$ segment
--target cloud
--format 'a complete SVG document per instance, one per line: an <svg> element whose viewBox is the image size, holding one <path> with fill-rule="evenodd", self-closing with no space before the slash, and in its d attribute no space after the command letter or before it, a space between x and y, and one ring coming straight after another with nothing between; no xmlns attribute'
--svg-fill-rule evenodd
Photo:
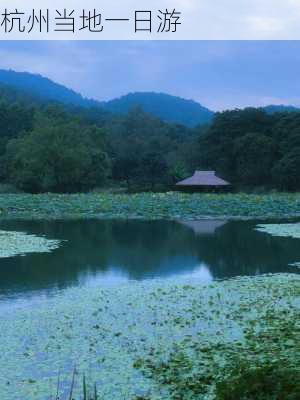
<svg viewBox="0 0 300 400"><path fill-rule="evenodd" d="M300 105L300 82L298 78L300 67L300 42L282 41L143 41L118 41L76 42L72 41L22 42L2 42L0 44L0 68L38 73L48 77L81 93L85 96L102 100L114 98L133 91L149 91L164 92L195 100L213 109L218 109L260 105L266 105L267 103Z"/></svg>

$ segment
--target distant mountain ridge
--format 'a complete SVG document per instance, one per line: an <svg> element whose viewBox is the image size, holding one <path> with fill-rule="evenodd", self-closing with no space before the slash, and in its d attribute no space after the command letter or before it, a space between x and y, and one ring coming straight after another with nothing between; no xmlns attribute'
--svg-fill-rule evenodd
<svg viewBox="0 0 300 400"><path fill-rule="evenodd" d="M66 104L71 104L86 107L96 103L92 100L86 99L80 94L66 87L40 75L33 74L25 72L18 72L11 70L0 70L0 84L20 90L24 92L28 92L31 96L35 96L38 100L47 102L50 101L60 102Z"/></svg>
<svg viewBox="0 0 300 400"><path fill-rule="evenodd" d="M163 93L147 92L134 92L110 101L101 103L102 107L111 112L121 114L125 114L134 107L138 107L142 108L144 112L151 114L167 122L173 123L177 123L192 127L198 125L210 123L215 113L192 100L188 100L175 96Z"/></svg>
<svg viewBox="0 0 300 400"><path fill-rule="evenodd" d="M215 113L195 101L163 93L149 92L140 92L130 93L119 98L108 101L99 101L86 98L77 92L40 75L26 72L18 72L11 70L0 70L0 92L7 92L10 87L16 92L11 94L12 102L14 97L18 98L19 93L27 95L31 102L35 100L42 103L57 102L62 104L88 108L92 107L102 112L107 112L115 114L125 114L133 108L140 107L145 112L159 118L165 122L185 125L189 127L194 127L198 125L209 124L214 117ZM267 113L272 114L276 112L295 112L300 111L298 107L282 105L271 105L263 108Z"/></svg>
<svg viewBox="0 0 300 400"><path fill-rule="evenodd" d="M132 93L114 100L103 102L85 98L77 92L40 75L24 72L18 72L11 70L0 70L0 84L29 94L30 98L35 98L41 102L58 102L69 105L73 105L83 107L94 107L117 114L126 114L131 109L138 106L144 111L169 123L176 123L192 127L197 125L209 123L212 120L214 113L193 100L186 100L182 98L162 93L146 92Z"/></svg>
<svg viewBox="0 0 300 400"><path fill-rule="evenodd" d="M273 114L277 112L300 112L300 108L290 105L270 105L262 108L269 114Z"/></svg>

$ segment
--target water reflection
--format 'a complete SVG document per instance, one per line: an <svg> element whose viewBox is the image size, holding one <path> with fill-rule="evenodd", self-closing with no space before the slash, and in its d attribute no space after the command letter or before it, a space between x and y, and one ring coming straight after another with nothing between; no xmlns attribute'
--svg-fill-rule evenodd
<svg viewBox="0 0 300 400"><path fill-rule="evenodd" d="M19 221L1 222L1 229L23 231L33 234L44 235L51 239L67 240L60 248L49 254L35 254L7 259L0 259L0 296L20 295L37 291L58 290L75 285L96 285L102 283L111 284L135 280L165 277L187 276L207 282L213 279L220 279L243 275L252 275L281 272L297 272L296 267L288 267L289 264L300 260L300 250L299 241L295 239L274 237L255 231L254 227L259 222L248 222L217 220L189 221L108 221L86 220L87 221L29 222Z"/></svg>
<svg viewBox="0 0 300 400"><path fill-rule="evenodd" d="M216 230L224 225L229 221L225 220L220 220L209 219L205 220L194 220L196 221L190 220L187 221L183 220L178 220L179 223L193 230L193 231L196 235L213 234L217 231Z"/></svg>

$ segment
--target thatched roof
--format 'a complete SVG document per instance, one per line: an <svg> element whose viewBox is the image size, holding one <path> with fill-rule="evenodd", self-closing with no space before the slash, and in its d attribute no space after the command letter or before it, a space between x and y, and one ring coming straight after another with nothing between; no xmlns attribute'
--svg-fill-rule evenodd
<svg viewBox="0 0 300 400"><path fill-rule="evenodd" d="M227 186L231 184L222 179L216 176L215 171L195 171L194 175L182 181L181 181L176 184L178 186Z"/></svg>

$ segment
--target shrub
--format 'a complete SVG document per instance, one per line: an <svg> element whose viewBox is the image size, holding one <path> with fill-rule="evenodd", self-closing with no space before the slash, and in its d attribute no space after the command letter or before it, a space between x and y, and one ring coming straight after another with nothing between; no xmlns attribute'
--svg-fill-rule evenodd
<svg viewBox="0 0 300 400"><path fill-rule="evenodd" d="M216 400L298 400L300 397L300 371L288 366L280 365L278 362L274 364L266 364L261 366L255 367L244 364L239 368L233 371L230 377L224 381L216 384Z"/></svg>

